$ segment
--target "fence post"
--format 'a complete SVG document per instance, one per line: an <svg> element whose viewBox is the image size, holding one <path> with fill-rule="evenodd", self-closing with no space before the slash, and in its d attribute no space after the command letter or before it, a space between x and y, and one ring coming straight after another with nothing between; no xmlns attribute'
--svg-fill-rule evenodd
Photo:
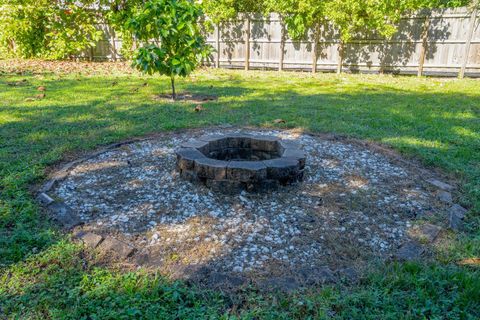
<svg viewBox="0 0 480 320"><path fill-rule="evenodd" d="M339 74L342 72L343 56L344 44L342 40L340 39L337 50L338 50L338 57L337 68L336 73Z"/></svg>
<svg viewBox="0 0 480 320"><path fill-rule="evenodd" d="M284 59L285 41L285 31L286 31L284 27L283 20L280 15L279 21L280 19L281 31L280 50L279 54L280 54L279 60L279 64L278 71L282 71L283 69Z"/></svg>
<svg viewBox="0 0 480 320"><path fill-rule="evenodd" d="M473 10L471 14L470 22L465 45L464 55L463 60L459 74L459 78L463 78L465 73L465 70L467 65L471 42L475 26L475 23L477 15L478 10L479 0L475 0L473 4Z"/></svg>
<svg viewBox="0 0 480 320"><path fill-rule="evenodd" d="M249 64L250 60L250 20L249 16L247 16L245 24L246 24L245 40L245 70L249 70L250 68Z"/></svg>
<svg viewBox="0 0 480 320"><path fill-rule="evenodd" d="M90 47L88 50L89 57L89 61L91 62L94 60L94 56L93 49L94 51L93 47Z"/></svg>
<svg viewBox="0 0 480 320"><path fill-rule="evenodd" d="M314 33L314 42L312 45L312 73L316 73L317 69L318 52L318 45L320 34L320 25L318 22L315 26Z"/></svg>
<svg viewBox="0 0 480 320"><path fill-rule="evenodd" d="M219 23L215 25L216 31L216 40L215 38L216 51L215 66L216 68L220 68L220 23Z"/></svg>
<svg viewBox="0 0 480 320"><path fill-rule="evenodd" d="M417 76L421 77L423 74L423 70L425 59L428 43L428 31L430 24L430 17L426 15L425 19L422 34L422 45L419 58L419 64L418 69Z"/></svg>
<svg viewBox="0 0 480 320"><path fill-rule="evenodd" d="M113 61L117 61L117 55L115 39L115 32L113 28L110 28L111 45L112 47L112 59Z"/></svg>

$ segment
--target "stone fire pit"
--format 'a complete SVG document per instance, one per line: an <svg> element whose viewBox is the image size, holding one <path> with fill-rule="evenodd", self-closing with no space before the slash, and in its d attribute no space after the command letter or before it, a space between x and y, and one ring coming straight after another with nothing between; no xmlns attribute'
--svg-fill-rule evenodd
<svg viewBox="0 0 480 320"><path fill-rule="evenodd" d="M205 136L185 142L176 152L177 158L177 169L182 177L188 181L202 183L206 185L214 191L231 194L243 191L263 191L275 189L280 185L285 185L302 181L306 158L305 154L293 140L284 140L273 136L242 134L215 135Z"/></svg>

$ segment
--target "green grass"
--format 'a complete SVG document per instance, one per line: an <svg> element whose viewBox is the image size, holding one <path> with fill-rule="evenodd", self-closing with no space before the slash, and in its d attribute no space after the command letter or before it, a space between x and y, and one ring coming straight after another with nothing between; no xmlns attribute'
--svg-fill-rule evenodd
<svg viewBox="0 0 480 320"><path fill-rule="evenodd" d="M480 80L467 80L382 76L285 73L212 70L197 73L189 79L179 81L179 89L197 93L219 95L218 101L205 103L203 112L195 112L192 104L153 101L152 94L168 91L168 79L125 74L86 76L76 74L56 75L52 74L20 75L5 73L0 79L0 282L0 318L69 318L73 319L170 318L193 319L207 318L282 319L302 318L389 319L474 319L480 317L480 270L470 267L458 266L454 262L460 259L480 256L480 102ZM438 252L437 262L426 264L388 264L374 271L359 284L331 287L300 294L261 294L251 290L232 297L192 287L180 282L172 283L161 277L139 271L129 273L103 267L84 257L85 252L45 219L30 192L30 187L44 178L47 166L104 144L160 131L224 124L301 128L308 131L333 133L376 141L390 146L432 168L439 168L459 182L462 189L455 195L459 202L470 209L466 232L453 236L449 245ZM38 85L47 86L46 99L26 103L25 98L34 96ZM6 82L28 79L26 86L10 87ZM272 119L286 119L286 124L274 125Z"/></svg>

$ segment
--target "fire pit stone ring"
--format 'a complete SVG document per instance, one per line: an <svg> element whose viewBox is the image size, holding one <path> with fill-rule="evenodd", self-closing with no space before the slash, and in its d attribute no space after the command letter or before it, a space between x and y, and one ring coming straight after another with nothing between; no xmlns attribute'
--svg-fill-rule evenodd
<svg viewBox="0 0 480 320"><path fill-rule="evenodd" d="M245 133L237 134L215 135L208 135L182 143L180 148L176 150L177 160L177 169L181 177L191 182L202 183L215 192L234 194L242 191L259 192L277 189L279 185L288 185L302 180L304 171L306 156L297 143L291 140L283 140L277 137L260 135L252 135Z"/></svg>

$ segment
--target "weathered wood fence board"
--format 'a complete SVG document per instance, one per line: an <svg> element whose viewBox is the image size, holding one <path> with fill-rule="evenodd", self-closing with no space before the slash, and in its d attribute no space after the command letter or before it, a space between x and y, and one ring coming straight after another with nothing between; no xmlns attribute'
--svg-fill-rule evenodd
<svg viewBox="0 0 480 320"><path fill-rule="evenodd" d="M403 18L399 23L398 32L389 40L367 33L358 36L344 46L342 64L342 70L353 72L389 72L415 74L457 75L465 61L465 55L471 23L471 13L465 8L449 9L417 12L417 14ZM286 33L282 35L282 25L279 15L273 14L266 18L260 15L241 17L234 21L223 23L207 36L207 40L218 52L212 56L209 62L212 66L248 69L272 69L318 71L336 71L339 58L339 34L330 26L326 25L319 28L318 44L314 45L315 36L312 31L305 39L298 41L291 40ZM465 68L465 76L480 76L480 17L475 18ZM121 43L121 39L115 39L115 46L112 45L111 33L108 27L104 27L105 39L99 42L93 53L93 59L112 59L121 58L118 54ZM313 65L313 51L316 46L317 64ZM116 47L116 55L111 51Z"/></svg>

